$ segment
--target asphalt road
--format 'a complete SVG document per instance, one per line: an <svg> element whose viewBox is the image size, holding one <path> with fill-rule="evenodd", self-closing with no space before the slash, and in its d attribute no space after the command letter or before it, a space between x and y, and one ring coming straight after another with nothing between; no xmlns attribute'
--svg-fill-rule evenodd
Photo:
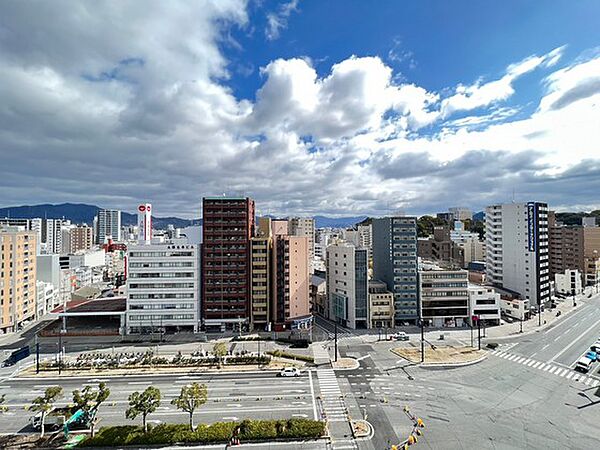
<svg viewBox="0 0 600 450"><path fill-rule="evenodd" d="M208 384L208 402L195 414L195 421L209 423L218 421L239 420L247 418L258 419L268 419L297 417L314 418L318 415L315 392L316 377L314 373L308 372L297 378L280 378L272 373L221 374L180 376L159 375L155 376L137 376L97 378L84 377L76 379L22 379L14 378L0 383L0 395L6 394L9 411L0 415L0 429L4 432L20 432L29 431L28 424L29 413L23 409L37 396L41 395L47 386L62 385L65 395L57 405L62 406L71 401L72 391L88 384L95 386L101 381L105 381L111 390L110 398L100 408L101 425L117 425L131 422L125 419L124 413L127 407L127 398L133 391L141 391L151 385L160 389L162 394L161 407L148 418L153 423L167 422L187 423L188 415L178 410L170 404L171 399L178 395L182 386L195 381Z"/></svg>

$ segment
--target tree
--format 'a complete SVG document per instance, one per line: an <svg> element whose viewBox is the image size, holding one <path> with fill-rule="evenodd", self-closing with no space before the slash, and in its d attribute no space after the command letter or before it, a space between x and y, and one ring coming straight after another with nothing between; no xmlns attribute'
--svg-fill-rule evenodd
<svg viewBox="0 0 600 450"><path fill-rule="evenodd" d="M194 431L193 417L194 411L207 402L207 387L205 384L193 383L182 387L181 391L178 397L174 398L171 402L171 404L188 413L190 417L189 419L190 429Z"/></svg>
<svg viewBox="0 0 600 450"><path fill-rule="evenodd" d="M94 390L91 386L85 386L82 391L76 390L73 391L73 403L84 412L86 418L90 423L91 436L94 437L95 433L95 426L97 422L96 413L99 407L110 395L110 390L104 382L102 382L98 385L98 389Z"/></svg>
<svg viewBox="0 0 600 450"><path fill-rule="evenodd" d="M228 349L226 344L222 342L217 342L213 347L213 354L219 358L219 367L221 364L224 356L226 356L228 352Z"/></svg>
<svg viewBox="0 0 600 450"><path fill-rule="evenodd" d="M4 404L6 400L6 396L4 393L1 397L0 395L0 413L6 412L8 409L9 408L5 405Z"/></svg>
<svg viewBox="0 0 600 450"><path fill-rule="evenodd" d="M46 389L44 396L40 396L34 399L29 409L34 412L41 413L41 418L40 423L41 428L40 437L44 437L45 420L47 415L53 408L55 402L58 398L62 396L63 391L62 387L58 386L51 386Z"/></svg>
<svg viewBox="0 0 600 450"><path fill-rule="evenodd" d="M433 234L434 228L436 226L442 226L447 224L443 219L431 216L425 215L417 218L417 227L418 237L428 237Z"/></svg>
<svg viewBox="0 0 600 450"><path fill-rule="evenodd" d="M160 390L150 385L144 392L134 392L128 397L129 407L126 411L126 418L133 420L139 415L142 415L142 419L144 432L147 432L147 416L152 413L155 412L159 405L161 400L161 395Z"/></svg>

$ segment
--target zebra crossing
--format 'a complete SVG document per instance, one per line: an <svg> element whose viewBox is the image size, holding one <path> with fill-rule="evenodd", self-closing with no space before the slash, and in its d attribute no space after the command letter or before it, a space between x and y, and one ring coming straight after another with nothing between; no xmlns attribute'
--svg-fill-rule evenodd
<svg viewBox="0 0 600 450"><path fill-rule="evenodd" d="M312 350L313 354L314 362L317 366L322 364L326 364L330 362L330 356L328 351L320 342L312 344Z"/></svg>
<svg viewBox="0 0 600 450"><path fill-rule="evenodd" d="M495 350L490 353L497 357L538 370L573 381L576 381L590 387L596 387L600 385L600 381L596 380L596 379L560 365L536 360L519 355L511 353L505 350Z"/></svg>
<svg viewBox="0 0 600 450"><path fill-rule="evenodd" d="M322 369L317 369L317 377L321 394L321 405L323 418L329 422L349 422L348 409L346 405L335 374L334 370L330 368L324 368ZM331 444L332 450L358 449L358 446L354 440L346 437L342 438L337 438L330 426Z"/></svg>

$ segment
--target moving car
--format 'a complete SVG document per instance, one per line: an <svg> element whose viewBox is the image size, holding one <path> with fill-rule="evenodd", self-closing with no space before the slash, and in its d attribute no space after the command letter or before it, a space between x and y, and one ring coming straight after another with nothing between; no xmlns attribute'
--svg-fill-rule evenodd
<svg viewBox="0 0 600 450"><path fill-rule="evenodd" d="M404 332L397 332L391 336L393 340L402 341L407 341L409 340L409 336Z"/></svg>
<svg viewBox="0 0 600 450"><path fill-rule="evenodd" d="M592 360L586 357L583 357L578 360L576 364L575 369L581 372L586 373L591 369L592 364Z"/></svg>
<svg viewBox="0 0 600 450"><path fill-rule="evenodd" d="M590 350L594 352L600 352L600 340L598 341L597 341L593 344L590 346Z"/></svg>
<svg viewBox="0 0 600 450"><path fill-rule="evenodd" d="M284 377L296 377L300 376L300 371L298 368L292 367L287 367L280 370L279 376Z"/></svg>
<svg viewBox="0 0 600 450"><path fill-rule="evenodd" d="M598 360L598 353L597 353L594 351L588 351L585 356L585 357L590 359L593 363L594 362Z"/></svg>

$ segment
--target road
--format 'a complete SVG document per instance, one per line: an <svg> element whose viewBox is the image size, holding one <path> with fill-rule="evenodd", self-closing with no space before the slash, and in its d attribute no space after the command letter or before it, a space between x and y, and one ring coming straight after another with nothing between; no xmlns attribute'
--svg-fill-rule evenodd
<svg viewBox="0 0 600 450"><path fill-rule="evenodd" d="M165 422L187 423L189 415L178 410L170 404L171 399L178 395L182 386L195 381L207 384L209 397L207 402L196 414L196 421L207 423L232 420L289 418L296 417L314 418L318 415L315 390L317 381L315 374L311 370L295 378L279 378L273 373L250 373L177 376L168 375L98 378L84 377L76 379L22 379L14 378L0 383L0 395L6 394L9 412L0 415L0 429L5 432L19 432L28 431L28 414L23 410L36 396L41 395L47 386L62 385L65 395L58 405L62 406L71 401L72 391L88 384L95 386L101 381L106 381L111 391L110 397L100 409L101 425L118 425L130 422L125 419L124 412L127 407L127 398L133 391L140 391L151 385L160 389L163 397L159 409L149 417L150 422L156 423Z"/></svg>

